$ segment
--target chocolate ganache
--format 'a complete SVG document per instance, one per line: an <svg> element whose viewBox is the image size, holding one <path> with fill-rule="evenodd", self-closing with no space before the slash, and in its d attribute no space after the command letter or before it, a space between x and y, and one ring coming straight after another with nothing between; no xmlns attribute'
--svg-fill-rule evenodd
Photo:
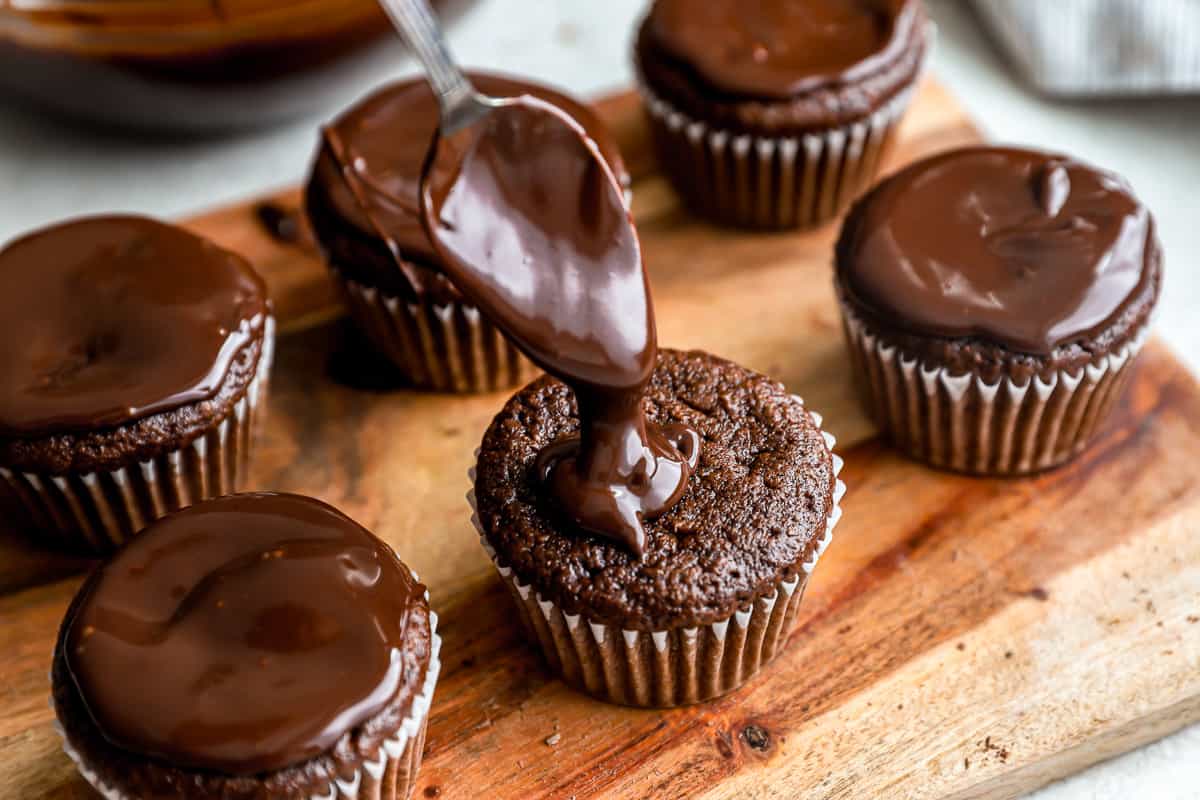
<svg viewBox="0 0 1200 800"><path fill-rule="evenodd" d="M419 189L422 168L438 123L438 103L425 80L415 79L387 86L362 101L323 130L323 147L314 167L314 181L321 189L322 201L341 218L370 236L385 227L392 247L404 256L399 265L411 286L420 287L427 283L404 262L412 258L427 266L438 266L438 259L421 223ZM479 90L494 96L534 95L559 107L582 124L598 143L608 163L625 178L623 162L614 142L603 130L603 123L591 110L558 91L500 75L470 72L470 79Z"/></svg>
<svg viewBox="0 0 1200 800"><path fill-rule="evenodd" d="M697 433L684 429L662 429L647 424L642 407L644 390L656 363L657 345L652 303L637 235L616 179L594 143L579 124L551 104L526 96L507 101L474 127L435 142L423 180L423 218L430 237L453 280L535 363L573 388L581 420L580 437L558 442L543 456L544 475L563 510L583 529L617 539L641 556L646 540L642 522L668 509L681 497L700 450Z"/></svg>
<svg viewBox="0 0 1200 800"><path fill-rule="evenodd" d="M857 79L895 60L908 41L919 12L913 0L684 0L656 0L648 19L648 31L665 52L691 67L703 82L721 93L770 99L787 99L804 92Z"/></svg>
<svg viewBox="0 0 1200 800"><path fill-rule="evenodd" d="M160 519L93 574L83 588L65 633L65 656L70 675L99 731L115 746L181 766L233 775L253 775L299 763L328 750L344 733L380 712L401 686L401 650L410 613L425 591L386 545L334 509L309 497L263 493L227 496Z"/></svg>
<svg viewBox="0 0 1200 800"><path fill-rule="evenodd" d="M869 313L880 314L914 333L946 337L982 337L1023 353L1046 355L1066 343L1092 337L1112 322L1152 276L1158 253L1152 217L1121 178L1064 156L1025 150L978 147L952 151L915 164L881 183L849 216L837 249L841 282L855 304Z"/></svg>
<svg viewBox="0 0 1200 800"><path fill-rule="evenodd" d="M108 216L81 219L41 230L11 242L0 254L0 315L7 333L0 337L0 435L30 437L104 429L209 398L217 392L235 356L257 336L268 315L265 285L243 259L181 229L142 217Z"/></svg>

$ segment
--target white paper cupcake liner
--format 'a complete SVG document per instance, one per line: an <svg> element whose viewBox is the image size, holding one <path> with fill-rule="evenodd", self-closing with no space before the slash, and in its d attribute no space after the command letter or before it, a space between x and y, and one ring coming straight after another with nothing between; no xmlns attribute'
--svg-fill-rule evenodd
<svg viewBox="0 0 1200 800"><path fill-rule="evenodd" d="M30 532L61 548L103 555L116 550L124 541L161 516L203 500L235 492L245 484L254 438L266 397L274 351L274 319L267 319L263 348L256 374L229 414L214 427L191 442L147 461L134 463L116 470L58 476L18 471L0 467L0 493L8 495L12 506L22 512Z"/></svg>
<svg viewBox="0 0 1200 800"><path fill-rule="evenodd" d="M974 0L975 9L1007 51L1015 67L1036 87L1048 93L1080 96L1200 92L1200 5L1193 0L1057 0L1051 3L1044 0Z"/></svg>
<svg viewBox="0 0 1200 800"><path fill-rule="evenodd" d="M442 641L437 633L438 615L430 610L431 654L424 683L396 734L382 743L374 758L364 762L350 779L335 779L324 791L311 795L309 800L408 800L412 795L422 758L429 713L440 672L440 652ZM140 800L104 781L83 759L68 740L60 723L56 719L54 726L62 740L63 749L85 779L105 800Z"/></svg>
<svg viewBox="0 0 1200 800"><path fill-rule="evenodd" d="M334 273L344 288L352 318L367 337L416 387L443 392L474 393L497 391L526 383L540 372L473 306L463 302L437 303L431 302L411 303L346 278L335 268Z"/></svg>
<svg viewBox="0 0 1200 800"><path fill-rule="evenodd" d="M569 686L611 703L641 707L672 707L703 702L738 688L774 657L786 642L810 575L833 539L834 530L842 515L840 503L847 487L836 478L832 509L823 534L810 558L798 566L795 575L777 583L773 591L719 621L706 625L647 632L630 630L590 620L584 615L566 613L552 600L524 582L502 561L489 543L478 515L473 487L466 497L473 511L472 518L482 544L511 593L529 638L539 646L548 664ZM835 476L841 473L844 461L833 452L834 437L822 431L832 458ZM809 411L818 427L822 417ZM468 475L474 485L475 469Z"/></svg>
<svg viewBox="0 0 1200 800"><path fill-rule="evenodd" d="M1147 338L1149 325L1144 325L1127 344L1111 354L1102 356L1075 372L1060 371L1045 379L1037 375L1023 385L1006 376L991 384L971 374L954 375L944 368L920 363L917 357L885 343L843 302L842 307L845 331L855 370L868 406L878 425L888 434L896 447L914 458L940 468L981 475L1020 475L1051 468L1072 458L1086 447L1129 379L1136 356Z"/></svg>
<svg viewBox="0 0 1200 800"><path fill-rule="evenodd" d="M891 142L896 129L913 96L913 87L906 88L869 116L850 125L793 137L766 137L714 128L702 121L695 120L656 95L643 81L638 88L643 96L662 165L684 200L707 217L740 227L770 229L814 227L838 215L870 185Z"/></svg>

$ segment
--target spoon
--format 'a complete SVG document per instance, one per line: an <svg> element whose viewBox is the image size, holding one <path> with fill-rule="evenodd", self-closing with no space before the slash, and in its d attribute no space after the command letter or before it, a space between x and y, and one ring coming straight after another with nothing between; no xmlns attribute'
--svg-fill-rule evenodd
<svg viewBox="0 0 1200 800"><path fill-rule="evenodd" d="M556 106L530 95L501 99L481 95L454 63L426 0L380 0L423 65L440 108L440 123L421 177L421 219L442 268L461 292L536 364L569 385L577 401L579 429L541 450L537 470L562 509L581 529L616 540L640 560L648 545L645 522L669 510L681 498L699 455L700 435L685 427L653 425L645 416L643 398L657 360L657 336L650 291L637 234L619 183L595 142L580 124Z"/></svg>
<svg viewBox="0 0 1200 800"><path fill-rule="evenodd" d="M443 136L451 136L473 125L504 104L504 100L487 96L478 91L454 61L439 23L426 0L380 0L381 5L419 60L436 97L440 108L440 129Z"/></svg>

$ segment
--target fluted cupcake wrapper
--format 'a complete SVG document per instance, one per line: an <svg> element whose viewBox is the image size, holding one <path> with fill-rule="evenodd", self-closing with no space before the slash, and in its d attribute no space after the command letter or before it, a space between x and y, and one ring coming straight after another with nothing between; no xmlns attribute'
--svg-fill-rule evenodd
<svg viewBox="0 0 1200 800"><path fill-rule="evenodd" d="M438 615L430 610L431 654L424 683L396 734L382 743L373 758L363 762L351 777L334 779L322 792L311 794L309 800L407 800L412 796L422 759L429 713L440 672L440 653L442 642L437 632ZM69 742L60 724L56 720L55 727L62 740L63 749L85 779L105 800L139 800L121 789L106 783Z"/></svg>
<svg viewBox="0 0 1200 800"><path fill-rule="evenodd" d="M897 448L916 459L940 468L981 475L1015 476L1047 469L1069 460L1085 448L1127 384L1136 356L1147 338L1149 325L1145 323L1130 341L1111 354L1100 356L1078 371L1057 371L1047 378L1036 376L1022 384L1006 376L991 384L972 374L955 375L943 367L922 364L916 356L889 344L868 328L867 324L842 302L844 327L858 381L869 411Z"/></svg>
<svg viewBox="0 0 1200 800"><path fill-rule="evenodd" d="M837 478L831 511L823 534L810 558L797 567L795 576L779 581L772 592L712 624L647 632L631 630L590 620L585 615L568 613L529 584L525 584L500 558L488 541L477 512L473 488L467 495L481 542L513 598L529 638L539 646L549 666L571 687L612 703L640 707L671 707L703 702L729 692L742 685L775 656L785 644L809 578L833 538L833 532L842 514L840 503L847 487ZM844 463L832 450L836 440L823 431L837 476ZM819 427L821 416L809 411Z"/></svg>
<svg viewBox="0 0 1200 800"><path fill-rule="evenodd" d="M116 470L64 475L50 475L0 468L0 494L8 496L9 505L19 511L31 533L48 544L71 551L104 555L114 551L126 540L163 515L198 502L238 491L248 476L249 461L267 391L274 350L274 319L267 320L262 355L254 378L226 417L194 440L145 462L136 462Z"/></svg>
<svg viewBox="0 0 1200 800"><path fill-rule="evenodd" d="M839 214L872 183L899 123L911 100L914 89L906 88L865 119L841 127L790 137L771 137L720 130L689 116L658 96L642 82L640 86L662 166L686 203L708 218L739 227L763 229L807 228L819 225Z"/></svg>
<svg viewBox="0 0 1200 800"><path fill-rule="evenodd" d="M490 392L513 387L532 380L540 371L526 358L473 306L463 302L438 303L429 301L412 303L349 279L334 268L333 272L343 286L352 318L367 337L416 387L443 392L472 393Z"/></svg>

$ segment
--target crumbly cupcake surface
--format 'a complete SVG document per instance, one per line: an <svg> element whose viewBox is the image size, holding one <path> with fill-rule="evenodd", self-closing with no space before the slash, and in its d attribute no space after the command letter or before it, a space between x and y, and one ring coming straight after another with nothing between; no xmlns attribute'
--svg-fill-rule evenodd
<svg viewBox="0 0 1200 800"><path fill-rule="evenodd" d="M774 592L778 582L799 573L800 564L814 552L833 507L834 472L829 449L808 412L778 383L729 362L703 354L664 350L644 401L648 420L658 424L685 423L702 437L701 457L682 499L670 511L646 524L647 550L642 561L612 541L568 528L534 473L538 454L549 444L578 429L574 397L564 384L549 378L540 379L513 397L493 422L483 440L475 488L480 520L499 560L569 613L582 613L590 620L645 631L705 624L728 617L751 601Z"/></svg>

